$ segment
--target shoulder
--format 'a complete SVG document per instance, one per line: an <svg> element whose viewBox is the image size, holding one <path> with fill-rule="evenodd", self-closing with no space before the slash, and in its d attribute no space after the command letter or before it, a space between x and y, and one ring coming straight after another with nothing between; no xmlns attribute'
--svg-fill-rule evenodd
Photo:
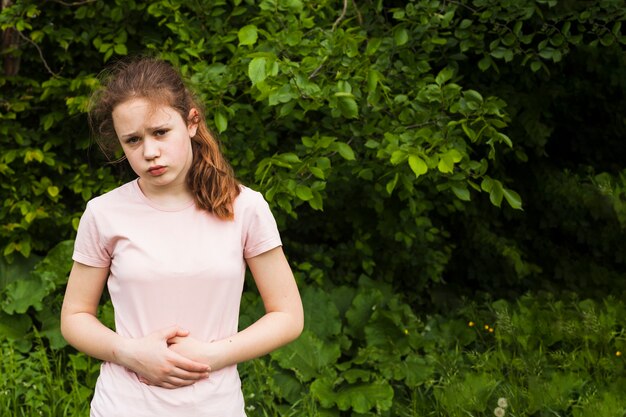
<svg viewBox="0 0 626 417"><path fill-rule="evenodd" d="M87 204L87 208L93 210L105 210L117 205L133 201L136 194L134 188L136 185L136 180L133 180L90 200Z"/></svg>
<svg viewBox="0 0 626 417"><path fill-rule="evenodd" d="M234 205L234 216L236 222L240 222L244 224L261 223L276 224L269 205L262 193L242 185L240 188L240 193L235 200Z"/></svg>
<svg viewBox="0 0 626 417"><path fill-rule="evenodd" d="M240 185L240 193L236 198L234 204L234 209L235 213L239 211L260 206L267 206L267 202L261 193L243 185Z"/></svg>
<svg viewBox="0 0 626 417"><path fill-rule="evenodd" d="M121 213L128 212L129 205L135 205L138 201L137 193L134 189L136 182L136 180L126 183L105 193L93 198L87 202L87 206L85 208L85 214L90 212L97 217L108 216L114 213Z"/></svg>

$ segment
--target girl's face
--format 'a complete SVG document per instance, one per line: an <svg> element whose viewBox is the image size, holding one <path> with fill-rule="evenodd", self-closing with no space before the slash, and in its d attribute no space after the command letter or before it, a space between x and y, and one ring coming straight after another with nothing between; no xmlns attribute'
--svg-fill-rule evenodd
<svg viewBox="0 0 626 417"><path fill-rule="evenodd" d="M185 121L175 109L166 105L156 105L143 98L133 98L116 106L112 113L114 127L126 157L135 173L139 176L140 184L145 193L161 193L165 191L177 191L186 190L186 175L191 165L193 156L191 144L191 138L196 134L197 124ZM189 116L193 116L197 110L192 109Z"/></svg>

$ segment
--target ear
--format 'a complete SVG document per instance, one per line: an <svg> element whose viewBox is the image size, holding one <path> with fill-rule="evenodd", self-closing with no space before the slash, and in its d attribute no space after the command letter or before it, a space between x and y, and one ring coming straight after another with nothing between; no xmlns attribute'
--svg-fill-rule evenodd
<svg viewBox="0 0 626 417"><path fill-rule="evenodd" d="M200 120L200 116L198 111L196 108L192 108L189 112L187 120L187 124L189 135L190 137L194 137L196 134Z"/></svg>

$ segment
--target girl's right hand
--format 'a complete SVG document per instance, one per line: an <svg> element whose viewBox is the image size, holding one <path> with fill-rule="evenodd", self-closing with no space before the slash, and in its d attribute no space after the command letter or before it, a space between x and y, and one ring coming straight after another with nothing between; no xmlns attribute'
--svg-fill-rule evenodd
<svg viewBox="0 0 626 417"><path fill-rule="evenodd" d="M119 351L120 361L126 367L136 373L141 381L149 385L153 385L171 389L190 385L209 376L210 369L208 365L189 359L169 349L167 341L174 337L185 337L190 333L175 326L168 328L152 333L142 338L134 339L127 339Z"/></svg>

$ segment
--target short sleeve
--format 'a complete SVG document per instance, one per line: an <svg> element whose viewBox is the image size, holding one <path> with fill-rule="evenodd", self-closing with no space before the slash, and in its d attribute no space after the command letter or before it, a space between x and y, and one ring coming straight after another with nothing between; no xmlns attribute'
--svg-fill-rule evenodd
<svg viewBox="0 0 626 417"><path fill-rule="evenodd" d="M111 259L110 255L106 249L101 236L93 210L88 202L87 207L80 220L74 247L74 252L72 258L75 261L93 267L107 267L111 264Z"/></svg>
<svg viewBox="0 0 626 417"><path fill-rule="evenodd" d="M279 233L275 219L272 214L268 204L260 193L251 190L247 190L252 194L249 199L249 204L245 211L244 226L244 231L245 235L244 242L244 258L250 258L261 254L282 245Z"/></svg>

